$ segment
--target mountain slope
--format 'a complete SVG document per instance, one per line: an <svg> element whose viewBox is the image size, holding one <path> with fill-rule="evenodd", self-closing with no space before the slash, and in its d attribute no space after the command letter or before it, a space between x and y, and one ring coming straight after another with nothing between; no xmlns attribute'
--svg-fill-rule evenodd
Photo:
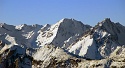
<svg viewBox="0 0 125 68"><path fill-rule="evenodd" d="M90 25L85 25L81 22L73 19L64 18L56 23L56 24L51 25L47 24L45 26L39 25L28 25L24 24L17 26L9 25L4 23L0 23L0 68L50 68L98 68L118 68L125 67L125 41L124 43L125 37L125 27L123 26L119 23L115 23L113 22L108 18L105 19L93 27L89 26Z"/></svg>

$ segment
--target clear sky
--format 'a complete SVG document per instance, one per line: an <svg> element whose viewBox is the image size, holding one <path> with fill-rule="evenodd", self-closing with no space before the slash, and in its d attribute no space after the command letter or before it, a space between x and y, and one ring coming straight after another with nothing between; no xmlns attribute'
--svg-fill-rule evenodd
<svg viewBox="0 0 125 68"><path fill-rule="evenodd" d="M77 20L81 21L85 24L88 24L92 26L96 25L99 22L103 20L105 19L103 18L109 18L114 22L119 22L123 25L125 25L125 0L0 0L0 22L9 24L13 25L26 24L32 25L30 24L39 24L43 25L48 24L53 24L60 20L60 19L65 18L73 18Z"/></svg>

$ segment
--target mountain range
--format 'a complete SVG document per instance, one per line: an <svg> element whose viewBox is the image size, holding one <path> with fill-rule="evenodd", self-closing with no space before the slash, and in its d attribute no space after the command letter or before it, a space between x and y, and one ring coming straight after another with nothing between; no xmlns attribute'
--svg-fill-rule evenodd
<svg viewBox="0 0 125 68"><path fill-rule="evenodd" d="M110 20L110 18L105 18L103 21L99 22L93 27L89 25L84 24L80 21L73 19L64 18L59 21L55 24L51 25L50 24L42 25L34 24L36 25L30 25L24 24L16 26L7 24L5 23L0 23L0 68L125 68L125 26L124 26L119 23L115 23Z"/></svg>

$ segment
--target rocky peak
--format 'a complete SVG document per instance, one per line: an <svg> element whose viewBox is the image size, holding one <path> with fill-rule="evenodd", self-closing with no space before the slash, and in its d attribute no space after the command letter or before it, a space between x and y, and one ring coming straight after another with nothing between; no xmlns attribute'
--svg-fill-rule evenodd
<svg viewBox="0 0 125 68"><path fill-rule="evenodd" d="M71 19L67 18L62 18L64 19L61 19L58 23L62 24L60 23L66 23L66 24L70 23L70 24L74 22L76 22L83 23L80 21L78 21L72 18Z"/></svg>
<svg viewBox="0 0 125 68"><path fill-rule="evenodd" d="M110 18L106 18L102 21L105 22L109 22L110 23L111 22Z"/></svg>
<svg viewBox="0 0 125 68"><path fill-rule="evenodd" d="M102 21L100 22L95 26L100 26L98 27L102 26L101 27L105 25L109 25L113 26L111 24L114 22L111 22L110 18L106 18Z"/></svg>
<svg viewBox="0 0 125 68"><path fill-rule="evenodd" d="M120 45L124 45L125 43L122 41L125 40L123 37L124 37L125 33L125 27L119 23L115 23L110 20L110 18L108 18L104 19L101 23L100 21L95 27L94 26L95 30L99 30L97 31L102 30L108 33L112 36L116 38L114 39L118 39L116 40L118 41Z"/></svg>

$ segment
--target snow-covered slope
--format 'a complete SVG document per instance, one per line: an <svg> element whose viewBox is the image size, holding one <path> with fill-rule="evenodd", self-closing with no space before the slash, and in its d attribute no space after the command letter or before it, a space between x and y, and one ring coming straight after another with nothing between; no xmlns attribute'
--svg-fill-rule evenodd
<svg viewBox="0 0 125 68"><path fill-rule="evenodd" d="M57 57L55 58L59 59L63 60L64 58L64 60L69 58L70 57L72 56L68 55L67 54L64 50L59 47L56 47L52 45L47 45L45 46L44 46L37 50L37 52L33 55L34 59L39 60L43 60L50 59L48 57L52 58L50 57Z"/></svg>

